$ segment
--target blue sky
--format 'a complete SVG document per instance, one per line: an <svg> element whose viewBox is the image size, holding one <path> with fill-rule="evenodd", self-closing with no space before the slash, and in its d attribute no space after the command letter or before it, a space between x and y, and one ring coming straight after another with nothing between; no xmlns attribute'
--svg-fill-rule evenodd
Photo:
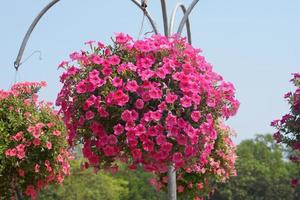
<svg viewBox="0 0 300 200"><path fill-rule="evenodd" d="M222 75L226 80L234 83L237 91L237 97L241 103L241 107L237 115L227 122L239 133L235 141L239 142L244 139L250 138L259 133L270 133L274 131L269 125L271 120L278 118L288 110L288 106L282 97L284 93L293 89L289 82L291 73L300 71L300 0L253 0L249 1L233 0L200 0L191 16L193 43L196 48L201 48L207 60L214 65L214 70ZM47 81L48 87L41 92L41 97L49 101L54 101L60 88L58 78L61 71L57 71L57 66L60 61L68 58L70 52L83 48L84 41L91 40L99 40L108 43L115 32L125 32L137 38L142 20L142 12L129 0L112 0L108 1L86 0L62 0L49 11L41 20L32 34L24 54L24 59L35 50L40 50L42 54L42 61L35 55L21 66L18 75L18 81ZM20 44L32 20L48 1L26 0L27 1L11 0L2 2L0 9L0 89L8 89L13 81L15 73L13 63L17 55ZM159 0L149 0L149 10L158 23L160 32L163 32ZM167 0L169 11L176 5L176 0ZM144 32L151 30L149 24L145 22ZM187 5L192 0L182 0Z"/></svg>

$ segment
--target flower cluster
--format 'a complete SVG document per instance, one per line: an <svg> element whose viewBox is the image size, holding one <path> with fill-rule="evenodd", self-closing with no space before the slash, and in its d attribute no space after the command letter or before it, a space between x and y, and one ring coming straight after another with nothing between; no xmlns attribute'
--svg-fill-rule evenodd
<svg viewBox="0 0 300 200"><path fill-rule="evenodd" d="M52 109L50 104L38 101L37 91L46 83L32 83L26 82L24 83L18 83L12 86L11 90L7 91L0 90L0 176L4 183L0 185L0 197L4 197L13 199L16 191L21 191L27 196L33 199L36 199L38 191L51 183L56 182L61 183L66 175L70 173L68 160L70 155L66 150L67 144L65 137L65 128L63 123L57 113Z"/></svg>
<svg viewBox="0 0 300 200"><path fill-rule="evenodd" d="M300 138L299 140L300 132L300 73L294 73L291 82L295 85L296 89L293 93L289 92L284 95L284 98L287 99L287 100L290 105L290 112L282 117L281 119L275 120L271 122L271 126L276 127L277 131L274 135L274 139L279 143L283 143L287 145L292 148L295 152L295 153L299 151L300 149ZM291 161L298 163L300 162L300 158L298 153L298 155L292 155L290 158ZM298 183L297 179L295 179L291 181L291 185L294 186L298 185Z"/></svg>
<svg viewBox="0 0 300 200"><path fill-rule="evenodd" d="M206 164L196 164L177 171L177 191L179 196L182 196L183 199L191 199L200 200L205 197L211 195L216 186L217 182L225 182L232 176L236 175L235 165L236 157L236 148L232 141L230 137L235 133L227 126L226 126L221 122L219 122L216 129L218 134L216 141L214 142L213 149L210 155ZM167 179L168 181L167 173L162 174L158 174L157 179L153 179L149 182L154 185L158 189L167 189Z"/></svg>
<svg viewBox="0 0 300 200"><path fill-rule="evenodd" d="M90 50L86 51L75 52L70 55L71 61L64 61L59 65L66 70L61 77L63 87L57 98L57 105L61 107L61 111L64 115L64 120L68 130L68 139L70 144L83 143L83 153L91 165L97 168L105 168L114 167L114 161L119 160L127 163L130 169L134 169L141 164L147 172L166 173L169 165L175 165L176 171L197 165L202 167L211 163L211 156L215 149L215 143L218 138L218 133L216 123L219 119L226 119L235 114L240 103L235 99L234 85L224 81L222 77L213 71L211 65L198 53L202 52L188 44L185 39L177 36L167 37L156 35L143 40L133 41L131 37L123 33L118 33L115 38L113 45L105 45L100 42L89 42Z"/></svg>

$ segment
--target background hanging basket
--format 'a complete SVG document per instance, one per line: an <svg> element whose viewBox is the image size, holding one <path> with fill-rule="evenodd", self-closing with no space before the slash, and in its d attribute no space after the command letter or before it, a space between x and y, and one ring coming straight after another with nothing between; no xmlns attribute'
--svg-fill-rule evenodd
<svg viewBox="0 0 300 200"><path fill-rule="evenodd" d="M74 52L70 56L71 62L65 61L60 64L65 70L61 77L63 87L57 98L57 104L61 108L68 131L68 140L71 145L83 143L83 153L91 165L98 169L115 167L115 161L120 160L128 164L130 169L135 169L137 165L142 165L147 172L166 173L169 165L174 165L177 170L183 170L196 165L203 166L210 165L213 152L228 147L215 146L216 141L220 138L217 130L219 120L228 118L236 113L239 103L234 96L234 88L232 84L224 81L221 76L212 71L212 66L199 54L201 50L193 48L185 39L178 36L166 37L157 34L143 40L133 41L129 35L118 33L113 40L113 45L106 46L100 42L87 42L91 49L87 51Z"/></svg>
<svg viewBox="0 0 300 200"><path fill-rule="evenodd" d="M274 134L274 138L278 143L282 143L288 145L294 152L294 156L293 153L290 157L290 160L294 162L299 163L300 161L299 153L298 153L300 149L300 75L299 73L295 73L291 81L297 89L293 92L290 92L286 93L284 97L288 102L290 106L290 112L282 117L281 119L275 120L271 122L271 126L275 127L278 131ZM295 179L291 181L291 185L295 187L299 184L299 180Z"/></svg>
<svg viewBox="0 0 300 200"><path fill-rule="evenodd" d="M20 83L13 85L11 90L7 91L0 90L0 180L0 199L6 199L13 198L16 191L22 192L28 197L35 199L37 196L37 192L49 184L54 182L61 183L66 175L69 175L69 167L68 160L69 154L66 150L67 143L65 139L65 130L64 125L57 113L53 110L49 104L38 101L37 91L46 84L42 82L40 83Z"/></svg>

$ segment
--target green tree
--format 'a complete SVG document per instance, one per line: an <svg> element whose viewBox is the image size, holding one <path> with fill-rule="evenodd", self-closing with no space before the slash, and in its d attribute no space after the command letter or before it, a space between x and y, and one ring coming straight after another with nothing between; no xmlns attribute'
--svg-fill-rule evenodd
<svg viewBox="0 0 300 200"><path fill-rule="evenodd" d="M72 161L72 175L69 177L67 177L63 185L59 186L50 186L39 194L39 200L55 200L59 199L68 200L122 200L127 198L129 190L128 189L128 182L121 178L112 177L112 175L101 172L102 173L94 173L92 169L84 170L80 169L80 161Z"/></svg>
<svg viewBox="0 0 300 200"><path fill-rule="evenodd" d="M257 135L255 139L251 140L246 140L240 143L237 148L237 153L238 157L236 167L238 175L232 178L229 182L219 186L212 199L219 200L241 200L239 199L248 200L294 200L299 199L299 192L291 187L289 183L293 175L296 171L295 166L284 158L284 154L287 150L281 145L275 143L271 135Z"/></svg>
<svg viewBox="0 0 300 200"><path fill-rule="evenodd" d="M151 185L150 186L149 180L155 176L151 174L144 171L140 168L134 171L129 170L123 165L120 170L121 171L116 174L116 177L121 178L125 180L129 183L128 185L129 193L126 199L125 197L124 200L163 200L167 199L167 195L163 191L159 192Z"/></svg>

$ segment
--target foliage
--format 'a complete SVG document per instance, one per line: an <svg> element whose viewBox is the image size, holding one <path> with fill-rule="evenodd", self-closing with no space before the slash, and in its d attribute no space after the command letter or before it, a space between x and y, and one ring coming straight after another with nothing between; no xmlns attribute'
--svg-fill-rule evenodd
<svg viewBox="0 0 300 200"><path fill-rule="evenodd" d="M239 103L234 96L234 88L232 84L225 82L221 76L212 71L212 66L206 62L204 57L199 54L200 50L194 48L182 38L175 36L167 38L158 34L144 40L133 41L130 36L121 33L116 35L113 46L106 46L100 42L88 42L91 50L71 53L70 58L75 64L64 61L60 66L66 70L61 77L63 87L58 96L57 103L61 108L69 134L69 143L84 143L83 154L95 168L117 168L113 165L117 159L127 163L132 170L141 163L146 171L159 173L166 173L169 165L174 165L177 170L188 170L194 173L199 173L198 168L210 164L209 159L218 138L217 125L218 121L234 115L238 109ZM208 170L206 173L215 173Z"/></svg>
<svg viewBox="0 0 300 200"><path fill-rule="evenodd" d="M108 174L102 172L96 174L90 169L86 169L86 170L81 167L81 161L75 160L71 162L71 176L67 177L62 186L49 186L47 189L43 190L39 196L39 200L55 200L59 199L68 200L85 200L123 200L128 198L129 189L128 188L128 182L122 178L118 178Z"/></svg>
<svg viewBox="0 0 300 200"><path fill-rule="evenodd" d="M294 155L291 155L290 160L299 164L300 160L299 152L300 148L300 74L296 73L291 81L296 87L296 89L294 93L290 92L286 94L285 93L285 97L290 105L290 113L285 115L279 120L275 120L271 122L271 126L275 127L278 131L274 134L274 138L279 144L280 142L287 145L293 149L294 151ZM294 187L298 185L298 180L294 178L291 182L292 186Z"/></svg>
<svg viewBox="0 0 300 200"><path fill-rule="evenodd" d="M128 194L127 198L124 198L124 200L142 200L140 199L147 200L166 200L167 198L167 194L162 191L156 191L156 189L149 184L150 180L155 177L154 174L152 174L145 172L144 171L141 167L139 167L135 170L128 170L126 166L125 165L121 165L121 167L119 171L115 176L119 178L121 178L127 181L128 183L129 194Z"/></svg>
<svg viewBox="0 0 300 200"><path fill-rule="evenodd" d="M288 184L292 176L297 173L297 169L291 163L286 161L283 156L286 150L280 145L275 143L271 135L259 135L253 140L247 140L243 141L238 145L237 150L238 158L236 164L237 176L230 179L226 185L219 185L212 198L218 200L238 200L242 199L247 200L263 200L267 199L278 200L293 200L299 199L300 193L291 187Z"/></svg>
<svg viewBox="0 0 300 200"><path fill-rule="evenodd" d="M37 196L37 192L49 184L55 182L62 183L65 175L69 175L68 152L64 149L67 145L65 138L65 130L64 125L57 113L53 110L49 104L38 101L37 91L46 83L26 83L14 84L11 90L7 91L0 90L0 183L0 199L6 199L13 198L16 191L23 191L26 196L35 199Z"/></svg>

